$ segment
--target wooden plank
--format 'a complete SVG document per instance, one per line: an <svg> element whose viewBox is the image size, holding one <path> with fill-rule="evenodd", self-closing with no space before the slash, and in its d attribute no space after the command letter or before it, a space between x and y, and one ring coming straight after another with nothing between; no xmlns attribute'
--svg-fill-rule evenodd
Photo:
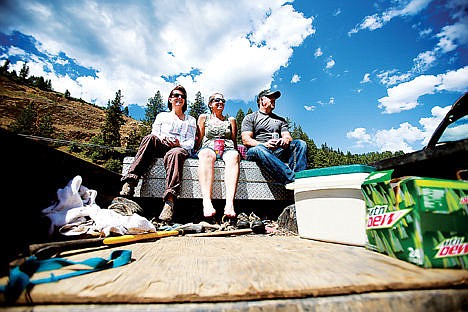
<svg viewBox="0 0 468 312"><path fill-rule="evenodd" d="M97 312L101 311L106 312L111 311L115 312L152 311L183 311L187 312L212 311L311 311L322 312L339 311L372 312L376 311L383 312L417 312L440 311L465 311L468 304L468 289L437 289L433 290L425 290L355 294L344 296L336 296L314 297L295 299L280 299L203 303L162 303L134 304L119 303L111 304L64 304L35 306L33 311L80 311L91 310ZM4 307L4 311L17 312L22 312L26 310L32 310L31 306Z"/></svg>
<svg viewBox="0 0 468 312"><path fill-rule="evenodd" d="M117 249L132 249L134 261L129 265L34 287L29 294L34 304L123 303L212 302L296 298L367 293L379 291L393 291L452 288L468 288L468 271L448 269L426 269L358 247L327 243L293 237L257 235L246 235L231 237L168 237L152 242L131 244ZM92 257L107 257L110 251L117 247L70 256L74 261ZM25 297L21 296L19 303L26 303Z"/></svg>

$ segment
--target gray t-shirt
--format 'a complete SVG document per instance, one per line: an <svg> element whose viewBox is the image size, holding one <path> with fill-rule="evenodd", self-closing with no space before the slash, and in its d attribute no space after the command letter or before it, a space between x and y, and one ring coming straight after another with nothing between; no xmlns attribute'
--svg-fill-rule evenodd
<svg viewBox="0 0 468 312"><path fill-rule="evenodd" d="M246 115L243 120L241 130L242 132L246 131L253 132L253 138L260 142L266 142L273 138L273 133L278 133L281 138L281 132L289 131L289 127L287 121L283 118L273 113L269 114L266 114L260 111L257 111L250 114Z"/></svg>

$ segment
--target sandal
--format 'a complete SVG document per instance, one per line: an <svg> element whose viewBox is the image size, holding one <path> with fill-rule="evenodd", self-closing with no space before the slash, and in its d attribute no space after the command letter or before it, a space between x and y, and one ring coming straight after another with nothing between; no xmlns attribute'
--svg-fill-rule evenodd
<svg viewBox="0 0 468 312"><path fill-rule="evenodd" d="M258 234L262 234L265 233L265 225L259 217L257 216L252 212L249 216L250 226L250 227L254 233Z"/></svg>
<svg viewBox="0 0 468 312"><path fill-rule="evenodd" d="M237 228L242 229L248 228L250 227L249 218L245 213L240 213L237 217L237 222L236 224Z"/></svg>

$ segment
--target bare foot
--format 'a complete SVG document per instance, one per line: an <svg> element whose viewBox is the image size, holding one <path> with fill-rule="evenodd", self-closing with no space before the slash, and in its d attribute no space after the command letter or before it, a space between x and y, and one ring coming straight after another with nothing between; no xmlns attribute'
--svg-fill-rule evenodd
<svg viewBox="0 0 468 312"><path fill-rule="evenodd" d="M225 208L224 209L224 215L228 216L229 217L235 217L236 215L236 211L235 213L233 204L226 204Z"/></svg>
<svg viewBox="0 0 468 312"><path fill-rule="evenodd" d="M204 216L207 217L211 217L215 215L216 213L216 211L213 206L210 200L203 200L203 208Z"/></svg>

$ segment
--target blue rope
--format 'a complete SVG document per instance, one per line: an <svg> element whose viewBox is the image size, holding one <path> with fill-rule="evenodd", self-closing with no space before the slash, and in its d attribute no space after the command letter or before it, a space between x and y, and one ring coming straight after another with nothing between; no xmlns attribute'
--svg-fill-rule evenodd
<svg viewBox="0 0 468 312"><path fill-rule="evenodd" d="M72 277L106 269L118 267L127 264L131 261L131 250L114 250L111 254L108 259L98 258L90 258L86 260L77 262L62 258L55 258L39 260L34 256L28 257L24 263L11 269L9 276L9 280L7 285L0 285L0 293L4 293L6 302L11 303L15 302L24 290L29 286L58 281L64 279ZM30 279L34 273L60 269L60 268L76 264L85 265L90 269L77 269L76 271L57 276L51 273L49 277L33 280Z"/></svg>

